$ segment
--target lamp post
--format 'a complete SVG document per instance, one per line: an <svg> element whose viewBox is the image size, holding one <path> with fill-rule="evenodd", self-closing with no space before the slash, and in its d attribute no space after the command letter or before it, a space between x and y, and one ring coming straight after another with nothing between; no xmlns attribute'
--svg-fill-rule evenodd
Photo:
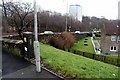
<svg viewBox="0 0 120 80"><path fill-rule="evenodd" d="M67 4L66 15L66 25L65 30L67 33L67 30L68 18L67 19L68 15L68 2L67 0Z"/></svg>
<svg viewBox="0 0 120 80"><path fill-rule="evenodd" d="M36 4L36 0L34 0L34 27L35 37L34 46L34 50L36 61L36 70L37 72L41 72L40 59L40 47L38 39L38 35L37 22L37 13Z"/></svg>

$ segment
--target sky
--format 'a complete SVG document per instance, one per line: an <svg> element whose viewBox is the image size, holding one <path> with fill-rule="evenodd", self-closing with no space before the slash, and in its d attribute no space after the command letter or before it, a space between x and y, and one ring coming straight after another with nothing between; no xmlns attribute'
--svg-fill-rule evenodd
<svg viewBox="0 0 120 80"><path fill-rule="evenodd" d="M117 19L118 17L118 3L120 0L36 0L37 4L41 9L42 10L48 10L54 12L54 11L59 12L63 14L67 13L69 10L69 5L76 4L80 5L82 8L82 15L87 16L93 16L101 18L103 16L108 19ZM34 0L23 0L21 1L33 3Z"/></svg>

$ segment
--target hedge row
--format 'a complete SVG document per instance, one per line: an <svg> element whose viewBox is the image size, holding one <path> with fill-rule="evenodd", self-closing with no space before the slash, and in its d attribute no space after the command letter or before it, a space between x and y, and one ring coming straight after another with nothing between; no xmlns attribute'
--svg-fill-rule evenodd
<svg viewBox="0 0 120 80"><path fill-rule="evenodd" d="M120 60L116 55L116 57L105 55L99 54L95 54L83 52L76 50L71 50L69 51L75 54L76 54L89 58L100 61L111 64L117 66L119 66L120 68Z"/></svg>
<svg viewBox="0 0 120 80"><path fill-rule="evenodd" d="M23 45L22 47L23 43L18 41L19 40L10 40L4 39L6 40L2 40L2 50L6 52L14 55L18 57L23 57L24 53L23 55L24 52L23 51ZM18 44L18 42L19 42L19 43Z"/></svg>

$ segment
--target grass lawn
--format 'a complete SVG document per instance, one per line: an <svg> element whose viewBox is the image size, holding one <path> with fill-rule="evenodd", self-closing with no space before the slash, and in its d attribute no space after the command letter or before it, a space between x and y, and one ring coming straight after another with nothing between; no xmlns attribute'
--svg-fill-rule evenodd
<svg viewBox="0 0 120 80"><path fill-rule="evenodd" d="M70 49L77 50L84 52L93 53L95 54L94 48L90 37L86 37L86 38L81 39L83 40L79 40L76 44L75 42L74 46ZM87 46L83 45L86 43L89 45ZM84 40L87 39L89 40ZM85 42L86 41L88 42Z"/></svg>
<svg viewBox="0 0 120 80"><path fill-rule="evenodd" d="M76 55L72 53L67 52L60 50L48 45L40 43L42 44L40 44L41 54L41 58L44 64L50 67L56 71L58 71L58 73L60 73L64 75L64 77L68 77L81 78L117 78L118 76L118 67L108 64L98 61L87 58L77 55Z"/></svg>

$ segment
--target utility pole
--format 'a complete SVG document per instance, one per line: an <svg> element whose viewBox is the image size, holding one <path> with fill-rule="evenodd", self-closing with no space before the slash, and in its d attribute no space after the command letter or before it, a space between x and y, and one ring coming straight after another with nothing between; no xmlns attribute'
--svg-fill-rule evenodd
<svg viewBox="0 0 120 80"><path fill-rule="evenodd" d="M40 45L38 39L38 35L37 22L37 11L36 4L36 0L34 0L34 27L35 37L34 46L34 50L36 61L36 70L37 72L41 72L40 58Z"/></svg>

